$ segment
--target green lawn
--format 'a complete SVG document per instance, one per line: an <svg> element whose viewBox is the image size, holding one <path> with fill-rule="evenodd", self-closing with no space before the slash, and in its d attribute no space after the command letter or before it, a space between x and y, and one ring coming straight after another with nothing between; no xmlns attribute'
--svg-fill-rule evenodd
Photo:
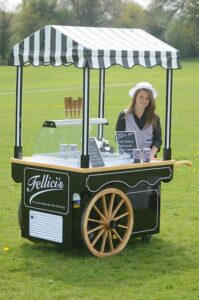
<svg viewBox="0 0 199 300"><path fill-rule="evenodd" d="M15 299L28 299L110 300L114 299L127 300L134 299L138 300L149 299L154 300L199 299L199 290L198 286L199 270L198 266L199 258L199 232L198 228L199 214L199 93L198 85L199 81L199 60L183 61L183 68L174 72L173 114L172 119L172 148L173 158L177 160L190 159L194 165L190 168L185 166L175 169L173 182L162 185L161 204L161 229L160 234L154 235L150 243L141 243L139 239L130 241L124 251L117 256L103 259L95 258L85 249L79 248L63 253L54 247L43 244L34 244L20 237L20 232L17 219L17 209L21 194L21 186L13 182L10 174L11 170L9 158L13 156L15 113L15 68L9 67L0 67L0 187L1 191L0 202L0 299L4 300ZM23 143L24 155L31 155L39 131L44 120L64 118L63 97L68 96L76 97L82 95L82 72L72 67L64 68L42 67L38 68L28 67L24 69ZM118 113L129 104L128 91L132 85L140 81L150 81L159 91L157 102L157 111L161 118L164 130L165 94L165 70L158 67L149 70L139 67L128 70L117 67L113 67L106 72L106 116L109 121L109 125L106 132L106 136L111 142ZM91 117L97 117L98 75L97 71L91 71Z"/></svg>

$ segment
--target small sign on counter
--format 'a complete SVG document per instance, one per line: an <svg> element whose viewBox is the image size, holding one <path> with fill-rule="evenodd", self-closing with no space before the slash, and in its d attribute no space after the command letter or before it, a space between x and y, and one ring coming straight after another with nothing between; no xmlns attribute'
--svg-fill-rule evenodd
<svg viewBox="0 0 199 300"><path fill-rule="evenodd" d="M134 131L116 131L116 138L118 146L119 153L122 154L126 153L127 154L132 155L133 151L133 149L137 149L137 145L136 136Z"/></svg>
<svg viewBox="0 0 199 300"><path fill-rule="evenodd" d="M104 167L105 165L100 152L96 142L96 139L94 137L90 137L92 138L89 138L88 150L90 159L90 164L91 162L92 167Z"/></svg>

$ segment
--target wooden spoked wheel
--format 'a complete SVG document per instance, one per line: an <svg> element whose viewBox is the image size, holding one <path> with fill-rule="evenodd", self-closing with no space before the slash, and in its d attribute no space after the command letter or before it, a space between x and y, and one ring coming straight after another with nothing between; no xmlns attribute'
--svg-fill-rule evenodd
<svg viewBox="0 0 199 300"><path fill-rule="evenodd" d="M99 257L111 256L116 254L122 251L125 247L130 237L132 232L134 219L133 216L133 209L130 201L128 197L121 191L112 187L107 189L103 190L96 194L86 207L82 216L81 227L81 231L84 242L92 254Z"/></svg>

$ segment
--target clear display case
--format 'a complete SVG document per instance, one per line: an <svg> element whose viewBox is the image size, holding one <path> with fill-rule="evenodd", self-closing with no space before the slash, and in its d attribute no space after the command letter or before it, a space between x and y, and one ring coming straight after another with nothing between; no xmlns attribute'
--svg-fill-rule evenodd
<svg viewBox="0 0 199 300"><path fill-rule="evenodd" d="M67 119L65 120L49 120L44 122L42 127L39 133L33 152L32 160L43 163L47 163L59 165L76 167L80 167L81 156L82 138L82 119ZM111 166L123 164L131 162L130 156L125 154L119 154L117 149L117 145L109 145L109 143L104 137L101 141L97 139L98 125L107 125L108 123L106 119L102 118L94 118L90 119L89 134L90 137L95 137L96 143L103 160L105 166ZM92 167L91 163L89 167Z"/></svg>

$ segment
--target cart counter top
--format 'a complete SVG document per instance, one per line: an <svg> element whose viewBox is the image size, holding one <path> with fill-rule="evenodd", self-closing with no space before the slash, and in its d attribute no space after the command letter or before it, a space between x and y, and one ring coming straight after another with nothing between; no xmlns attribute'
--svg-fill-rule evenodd
<svg viewBox="0 0 199 300"><path fill-rule="evenodd" d="M65 170L78 173L94 173L107 171L116 171L121 170L147 168L163 166L173 165L177 164L175 160L167 160L155 159L145 163L141 162L142 163L128 163L117 165L112 166L108 166L93 168L94 167L84 168L71 166L67 166L49 162L46 161L44 162L37 161L34 157L22 157L24 158L20 159L11 158L11 162L15 164L18 164L32 166L42 167L59 170Z"/></svg>

